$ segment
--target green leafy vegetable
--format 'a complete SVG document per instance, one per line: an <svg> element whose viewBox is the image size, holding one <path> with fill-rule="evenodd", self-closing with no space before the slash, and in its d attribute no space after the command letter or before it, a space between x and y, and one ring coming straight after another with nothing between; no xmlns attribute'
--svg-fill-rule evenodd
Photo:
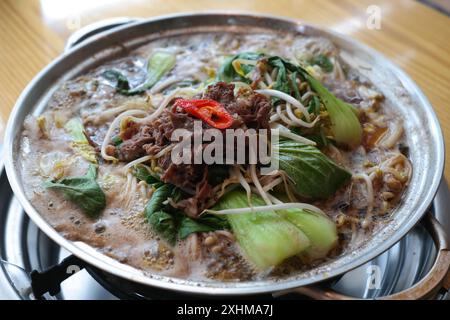
<svg viewBox="0 0 450 320"><path fill-rule="evenodd" d="M291 72L290 78L292 90L294 92L294 96L297 100L301 101L301 95L298 86L296 82L298 76L298 72L296 71L292 73Z"/></svg>
<svg viewBox="0 0 450 320"><path fill-rule="evenodd" d="M245 52L236 55L227 59L221 66L218 72L217 76L219 81L229 82L236 81L240 81L249 83L250 81L241 74L237 72L233 65L233 61L237 59L254 60L258 60L262 55L262 54L251 52ZM241 70L243 74L248 74L255 66L242 64L241 66Z"/></svg>
<svg viewBox="0 0 450 320"><path fill-rule="evenodd" d="M291 94L288 83L288 78L286 75L288 71L292 73L296 71L303 80L307 80L313 91L317 93L321 101L327 110L331 121L331 129L335 137L336 142L354 147L360 144L362 137L362 129L355 108L349 104L339 99L335 96L324 86L320 82L308 73L305 69L300 66L295 65L277 56L273 56L268 59L269 64L279 69L274 89L282 91ZM318 104L314 102L314 109Z"/></svg>
<svg viewBox="0 0 450 320"><path fill-rule="evenodd" d="M83 124L82 124L80 119L74 118L67 122L64 128L70 135L72 140L70 144L75 153L81 156L93 164L97 164L96 152L93 146L90 145L88 140L85 135L84 130Z"/></svg>
<svg viewBox="0 0 450 320"><path fill-rule="evenodd" d="M135 91L144 91L154 86L159 80L162 76L171 70L174 66L176 61L176 57L172 53L164 52L155 52L149 57L147 67L147 77L146 82L132 90Z"/></svg>
<svg viewBox="0 0 450 320"><path fill-rule="evenodd" d="M217 230L228 229L229 225L226 219L219 216L215 216L210 214L206 214L194 220L186 216L183 216L180 221L178 234L180 239L184 239L189 235L193 233L202 232L208 232Z"/></svg>
<svg viewBox="0 0 450 320"><path fill-rule="evenodd" d="M328 111L331 122L331 129L337 142L340 143L345 144L351 147L354 147L360 144L362 137L362 129L354 107L336 97L330 92L317 80L307 73L305 71L305 76L312 89L318 94L322 102Z"/></svg>
<svg viewBox="0 0 450 320"><path fill-rule="evenodd" d="M106 205L106 197L96 180L97 173L95 165L90 165L88 170L85 176L65 178L58 181L47 181L43 184L45 188L50 188L61 191L64 196L84 211L88 216L93 218L98 217Z"/></svg>
<svg viewBox="0 0 450 320"><path fill-rule="evenodd" d="M322 127L320 127L318 131L318 132L310 134L302 135L306 138L315 142L318 148L322 148L328 146L328 145L333 142L326 136ZM293 130L295 133L299 134L299 133Z"/></svg>
<svg viewBox="0 0 450 320"><path fill-rule="evenodd" d="M276 90L277 90L290 94L290 90L291 86L289 85L287 69L283 60L277 56L273 56L268 59L268 61L269 65L274 66L272 67L278 68L277 77L274 84L272 88Z"/></svg>
<svg viewBox="0 0 450 320"><path fill-rule="evenodd" d="M115 70L108 70L104 72L101 75L110 81L114 82L115 80L116 84L116 90L120 93L125 95L129 95L130 93L130 87L128 79L123 75L119 72Z"/></svg>
<svg viewBox="0 0 450 320"><path fill-rule="evenodd" d="M288 176L294 182L294 186L297 193L304 197L325 199L332 195L344 184L351 178L351 173L336 164L322 153L315 147L309 145L305 145L295 141L286 139L282 139L275 145L279 161L280 169L286 172Z"/></svg>
<svg viewBox="0 0 450 320"><path fill-rule="evenodd" d="M307 210L293 209L281 210L277 211L278 214L295 225L303 231L310 241L310 245L301 255L313 260L322 258L326 256L332 248L336 246L338 239L338 237L335 223L329 218L320 213Z"/></svg>
<svg viewBox="0 0 450 320"><path fill-rule="evenodd" d="M176 202L185 195L180 189L168 184L162 184L157 187L147 204L145 210L145 214L150 225L153 230L170 244L173 245L177 238L183 239L193 233L214 231L228 228L228 223L224 218L208 214L203 215L197 219L191 219L178 211L170 212L175 210L168 205L162 203L170 197ZM139 175L146 180L150 178L143 173Z"/></svg>
<svg viewBox="0 0 450 320"><path fill-rule="evenodd" d="M167 200L170 196L173 190L173 186L172 186L168 184L164 184L160 186L153 192L153 193L145 208L145 212L148 219L153 213L154 213L163 209L165 207L164 206L163 202Z"/></svg>
<svg viewBox="0 0 450 320"><path fill-rule="evenodd" d="M320 54L314 57L309 61L311 65L317 65L324 71L328 73L332 72L334 67L330 60L326 55Z"/></svg>
<svg viewBox="0 0 450 320"><path fill-rule="evenodd" d="M214 165L209 167L208 168L208 181L210 185L214 186L218 184L223 182L225 179L229 177L229 166L225 165Z"/></svg>
<svg viewBox="0 0 450 320"><path fill-rule="evenodd" d="M310 242L304 233L293 224L283 218L274 211L267 211L263 212L231 215L227 215L228 220L239 244L245 253L248 259L260 270L264 270L277 265L286 259L296 255L308 248ZM242 208L248 206L247 197L246 193L241 190L235 190L225 195L215 206L213 210L220 210L232 208ZM252 194L252 204L256 206L265 205L265 202L258 196Z"/></svg>
<svg viewBox="0 0 450 320"><path fill-rule="evenodd" d="M310 101L308 107L308 112L313 114L318 115L320 114L320 101L318 97L317 96L313 96Z"/></svg>
<svg viewBox="0 0 450 320"><path fill-rule="evenodd" d="M173 54L165 52L155 52L148 58L147 67L147 74L146 81L138 86L132 89L130 87L129 81L124 75L119 72L115 70L108 70L103 73L104 77L111 81L116 81L116 90L120 93L126 95L130 95L139 94L151 88L158 82L160 78L172 69L176 62L176 58Z"/></svg>
<svg viewBox="0 0 450 320"><path fill-rule="evenodd" d="M177 227L176 228L177 223L176 218L172 215L168 213L163 210L165 206L163 203L171 194L173 190L173 186L166 184L162 184L154 191L152 195L145 208L145 214L150 225L153 230L164 239L169 243L173 245L176 241ZM147 176L140 176L146 180Z"/></svg>
<svg viewBox="0 0 450 320"><path fill-rule="evenodd" d="M133 167L133 171L132 172L135 177L140 181L143 181L150 185L161 182L160 181L160 180L151 174L145 166L141 164L138 164Z"/></svg>
<svg viewBox="0 0 450 320"><path fill-rule="evenodd" d="M166 212L162 211L157 211L150 214L147 219L153 230L170 244L172 245L175 243L177 234L177 222L174 216Z"/></svg>

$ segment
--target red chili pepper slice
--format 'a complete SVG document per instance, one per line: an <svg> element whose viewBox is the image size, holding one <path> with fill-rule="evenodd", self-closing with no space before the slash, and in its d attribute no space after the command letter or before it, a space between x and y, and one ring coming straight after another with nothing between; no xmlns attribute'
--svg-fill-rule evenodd
<svg viewBox="0 0 450 320"><path fill-rule="evenodd" d="M232 124L234 119L222 105L218 102L213 100L205 99L195 100L179 99L175 101L174 106L183 108L186 112L200 119L208 124L214 128L223 129L229 128Z"/></svg>

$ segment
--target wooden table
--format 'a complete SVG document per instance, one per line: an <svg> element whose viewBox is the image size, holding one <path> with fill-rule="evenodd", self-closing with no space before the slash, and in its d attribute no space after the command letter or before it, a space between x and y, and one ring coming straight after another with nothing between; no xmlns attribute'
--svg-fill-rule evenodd
<svg viewBox="0 0 450 320"><path fill-rule="evenodd" d="M418 83L432 103L438 115L447 143L450 141L450 18L439 12L413 0L341 0L337 1L327 0L274 0L270 1L256 0L201 0L197 1L177 0L130 0L126 1L108 0L80 0L74 1L46 0L36 1L14 0L2 0L0 4L0 139L2 139L9 113L21 91L37 72L62 52L65 41L70 34L78 28L101 19L120 16L147 17L183 11L236 10L267 13L295 18L321 25L351 36L385 54L402 68ZM381 11L381 29L367 28L368 8L375 4ZM446 178L450 180L450 166L446 167ZM446 154L446 161L450 164L450 153Z"/></svg>

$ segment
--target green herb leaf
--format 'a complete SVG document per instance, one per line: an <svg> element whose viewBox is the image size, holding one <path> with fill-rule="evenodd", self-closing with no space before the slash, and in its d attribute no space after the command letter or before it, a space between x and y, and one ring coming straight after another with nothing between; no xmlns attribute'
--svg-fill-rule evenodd
<svg viewBox="0 0 450 320"><path fill-rule="evenodd" d="M351 173L336 164L322 153L315 147L302 144L298 142L286 139L281 139L276 146L280 169L284 170L289 178L294 182L294 186L297 193L304 197L313 198L325 199L332 195L344 184L351 178Z"/></svg>
<svg viewBox="0 0 450 320"><path fill-rule="evenodd" d="M298 72L296 71L292 73L291 73L290 77L292 90L294 92L294 96L297 100L301 101L301 95L296 81L298 76Z"/></svg>
<svg viewBox="0 0 450 320"><path fill-rule="evenodd" d="M297 71L297 67L291 63L277 56L271 56L268 60L268 64L275 68L278 68L277 78L273 86L273 89L281 91L291 95L291 90L296 98L296 99L300 100L301 98L299 90L296 84L297 75L302 75ZM271 98L274 104L278 103L281 100L278 98ZM292 73L288 78L288 71Z"/></svg>
<svg viewBox="0 0 450 320"><path fill-rule="evenodd" d="M43 184L45 188L50 188L61 191L65 197L83 210L88 216L94 218L99 216L102 211L106 206L106 197L96 180L96 168L94 165L90 165L88 170L85 176L66 178L56 182L52 181L47 181Z"/></svg>
<svg viewBox="0 0 450 320"><path fill-rule="evenodd" d="M324 71L328 73L332 72L334 67L330 60L326 55L320 54L314 57L309 61L311 65L317 65Z"/></svg>
<svg viewBox="0 0 450 320"><path fill-rule="evenodd" d="M287 70L283 61L281 58L274 56L275 57L270 57L268 61L270 65L276 68L278 68L277 76L274 86L273 84L273 89L281 91L290 94L290 87L287 74Z"/></svg>

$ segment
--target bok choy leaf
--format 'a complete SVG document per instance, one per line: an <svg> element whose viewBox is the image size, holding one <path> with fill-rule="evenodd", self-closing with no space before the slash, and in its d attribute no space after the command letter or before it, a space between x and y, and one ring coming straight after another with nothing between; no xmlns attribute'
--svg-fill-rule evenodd
<svg viewBox="0 0 450 320"><path fill-rule="evenodd" d="M66 198L82 209L88 216L94 218L99 216L102 211L106 206L106 197L96 180L97 170L95 166L91 164L85 176L77 177L71 177L56 181L49 180L44 183L44 187L59 190L64 196Z"/></svg>
<svg viewBox="0 0 450 320"><path fill-rule="evenodd" d="M332 72L334 68L334 66L333 64L327 56L322 54L319 54L311 59L309 62L312 65L317 65L324 71L328 73Z"/></svg>
<svg viewBox="0 0 450 320"><path fill-rule="evenodd" d="M323 154L320 150L313 146L307 145L288 139L281 139L274 145L275 151L274 156L278 157L280 169L286 172L288 177L293 181L296 192L303 197L325 199L332 195L351 178L351 173L336 164L330 159Z"/></svg>
<svg viewBox="0 0 450 320"><path fill-rule="evenodd" d="M264 55L252 52L244 52L239 54L238 54L227 59L225 61L221 66L218 72L217 77L219 81L223 81L228 82L236 81L249 82L249 80L244 76L253 70L254 66L250 65L242 64L237 65L232 63L238 59L253 60L257 60Z"/></svg>
<svg viewBox="0 0 450 320"><path fill-rule="evenodd" d="M151 215L163 209L165 207L164 206L163 202L167 200L170 196L173 190L172 186L168 184L163 184L157 188L156 189L153 193L145 208L145 213L147 218L149 219Z"/></svg>
<svg viewBox="0 0 450 320"><path fill-rule="evenodd" d="M164 52L155 52L149 57L147 67L147 77L146 82L133 89L133 91L144 91L151 88L158 82L160 78L171 70L174 66L176 61L176 57L172 53Z"/></svg>
<svg viewBox="0 0 450 320"><path fill-rule="evenodd" d="M225 229L229 228L228 222L225 218L209 214L205 214L195 219L186 216L182 213L173 209L168 205L163 203L170 197L175 200L180 195L180 190L173 185L157 182L152 184L157 187L145 208L145 213L147 220L153 231L170 244L174 245L177 239L184 239L193 233L206 232ZM143 166L137 176L143 181L154 181L155 178L146 174L143 170Z"/></svg>
<svg viewBox="0 0 450 320"><path fill-rule="evenodd" d="M161 183L159 179L150 173L148 169L143 165L142 164L138 164L133 167L132 173L139 181L143 181L147 183L149 185L157 184Z"/></svg>
<svg viewBox="0 0 450 320"><path fill-rule="evenodd" d="M321 101L327 110L331 121L331 130L337 142L346 145L350 147L354 147L360 144L362 137L362 129L355 108L349 104L341 100L332 94L328 89L312 76L302 67L291 63L277 56L273 56L268 59L269 65L278 68L278 73L274 88L275 89L286 93L291 94L287 72L293 73L297 72L300 77L308 82L313 91L317 93ZM295 88L292 91L295 96L297 96ZM317 104L317 100L313 103ZM325 66L326 70L329 67Z"/></svg>
<svg viewBox="0 0 450 320"><path fill-rule="evenodd" d="M264 212L259 212L243 214L227 215L227 219L238 242L248 259L260 270L264 270L277 265L286 259L300 253L309 247L310 242L305 234L293 224L279 216L275 211L266 211ZM239 208L248 207L247 197L246 193L240 190L235 190L225 195L215 206L213 210L220 210L232 208ZM254 206L259 206L266 204L259 196L253 195L251 201Z"/></svg>
<svg viewBox="0 0 450 320"><path fill-rule="evenodd" d="M154 86L160 79L174 67L176 60L175 55L167 52L155 52L148 58L147 65L147 74L145 82L134 88L130 87L129 81L121 72L114 70L106 70L102 75L107 79L115 82L117 92L126 95L133 95L142 93Z"/></svg>
<svg viewBox="0 0 450 320"><path fill-rule="evenodd" d="M328 112L331 122L331 129L336 141L351 147L355 147L360 144L362 137L362 129L355 108L349 104L339 99L330 92L316 79L307 73L305 73L305 76L312 89L317 93Z"/></svg>
<svg viewBox="0 0 450 320"><path fill-rule="evenodd" d="M308 210L292 209L287 210L282 210L276 211L279 215L295 225L301 230L303 231L310 241L310 245L301 255L311 260L319 259L324 257L336 246L338 239L337 231L335 223L329 218L320 213Z"/></svg>
<svg viewBox="0 0 450 320"><path fill-rule="evenodd" d="M188 236L193 233L202 232L208 232L218 230L228 229L229 227L228 221L222 217L209 214L205 214L196 219L192 219L186 216L183 216L180 221L178 228L178 235L180 239L184 239Z"/></svg>

